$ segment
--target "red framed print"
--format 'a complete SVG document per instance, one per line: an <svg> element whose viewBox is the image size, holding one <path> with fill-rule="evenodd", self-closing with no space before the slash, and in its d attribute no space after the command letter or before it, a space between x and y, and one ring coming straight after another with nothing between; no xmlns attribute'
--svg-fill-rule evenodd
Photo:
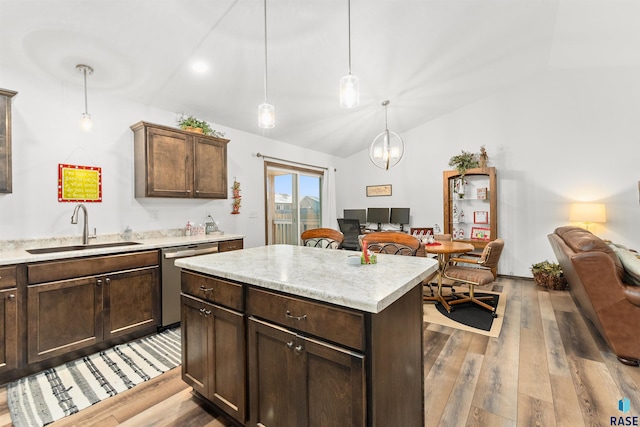
<svg viewBox="0 0 640 427"><path fill-rule="evenodd" d="M489 215L488 211L475 211L474 214L474 223L481 224L488 224L489 222Z"/></svg>
<svg viewBox="0 0 640 427"><path fill-rule="evenodd" d="M100 167L58 164L58 202L102 202L102 172Z"/></svg>
<svg viewBox="0 0 640 427"><path fill-rule="evenodd" d="M471 239L480 240L486 240L486 241L490 240L490 230L489 228L481 227L472 227L471 234Z"/></svg>

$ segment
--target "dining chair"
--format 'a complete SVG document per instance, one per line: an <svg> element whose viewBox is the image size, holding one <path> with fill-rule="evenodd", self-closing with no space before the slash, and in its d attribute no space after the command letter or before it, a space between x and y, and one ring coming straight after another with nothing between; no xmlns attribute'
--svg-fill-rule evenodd
<svg viewBox="0 0 640 427"><path fill-rule="evenodd" d="M464 283L469 285L469 290L468 295L453 293L454 299L448 302L450 306L453 306L468 302L472 302L492 312L493 317L497 317L496 308L483 301L493 300L493 296L487 297L476 297L475 292L475 286L483 286L492 283L495 279L492 269L496 269L502 252L504 247L504 241L498 238L488 243L479 258L464 258L454 257L450 258L443 272L444 277L455 281L455 283Z"/></svg>
<svg viewBox="0 0 640 427"><path fill-rule="evenodd" d="M374 232L365 235L362 239L363 244L366 242L368 249L374 252L379 253L396 255L415 256L418 250L421 246L420 240L414 236L406 233L398 232Z"/></svg>
<svg viewBox="0 0 640 427"><path fill-rule="evenodd" d="M303 242L303 246L307 246L331 249L340 249L344 240L344 236L342 232L329 228L318 228L306 230L300 235Z"/></svg>

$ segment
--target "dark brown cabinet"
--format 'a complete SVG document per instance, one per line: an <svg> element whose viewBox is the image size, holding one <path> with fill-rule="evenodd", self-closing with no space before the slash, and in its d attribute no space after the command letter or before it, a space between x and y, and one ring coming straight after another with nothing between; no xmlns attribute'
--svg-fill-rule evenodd
<svg viewBox="0 0 640 427"><path fill-rule="evenodd" d="M237 308L242 307L242 286L219 280L208 279L203 276L183 272L183 292L181 296L182 307L181 316L182 340L182 378L197 392L240 422L244 422L246 415L246 385L245 362L246 358L245 331L245 317L243 313L220 305L225 303L228 307ZM202 298L194 297L192 293L198 293Z"/></svg>
<svg viewBox="0 0 640 427"><path fill-rule="evenodd" d="M135 197L163 197L223 199L227 198L227 144L229 140L145 122L140 122L130 127L134 133Z"/></svg>
<svg viewBox="0 0 640 427"><path fill-rule="evenodd" d="M287 425L304 426L338 426L361 427L366 425L365 400L365 372L364 355L341 348L322 341L306 337L284 328L250 317L248 327L251 417L248 425L270 427Z"/></svg>
<svg viewBox="0 0 640 427"><path fill-rule="evenodd" d="M16 267L0 268L0 374L16 368L18 363L18 313L19 301L16 283Z"/></svg>
<svg viewBox="0 0 640 427"><path fill-rule="evenodd" d="M224 252L243 249L243 239L237 239L233 240L221 241L218 244L218 248L219 252Z"/></svg>
<svg viewBox="0 0 640 427"><path fill-rule="evenodd" d="M4 89L0 89L0 193L12 193L12 159L11 136L12 132L11 117L11 101L17 92Z"/></svg>
<svg viewBox="0 0 640 427"><path fill-rule="evenodd" d="M153 331L159 323L159 271L157 250L137 253L38 263L28 265L27 310L27 363L34 363L98 344L103 341L137 332Z"/></svg>

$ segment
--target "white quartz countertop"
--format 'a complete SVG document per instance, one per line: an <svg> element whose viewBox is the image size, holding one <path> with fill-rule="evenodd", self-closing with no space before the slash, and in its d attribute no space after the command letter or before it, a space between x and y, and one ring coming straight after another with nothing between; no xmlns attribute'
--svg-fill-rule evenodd
<svg viewBox="0 0 640 427"><path fill-rule="evenodd" d="M174 237L164 237L136 240L136 239L131 240L140 244L114 247L91 248L92 244L101 244L106 242L96 241L98 242L91 241L86 249L67 251L62 251L44 254L32 254L26 251L31 247L8 249L0 248L0 266L5 265L64 259L128 252L133 252L146 250L220 241L240 239L244 238L244 235L226 234L214 235L182 236ZM33 246L36 247L47 247L46 246Z"/></svg>
<svg viewBox="0 0 640 427"><path fill-rule="evenodd" d="M377 254L377 264L369 265L351 265L346 262L349 256L360 256L359 252L287 245L271 245L230 252L177 259L175 265L182 268L241 282L264 288L373 313L379 313L427 277L437 269L437 261L431 258Z"/></svg>

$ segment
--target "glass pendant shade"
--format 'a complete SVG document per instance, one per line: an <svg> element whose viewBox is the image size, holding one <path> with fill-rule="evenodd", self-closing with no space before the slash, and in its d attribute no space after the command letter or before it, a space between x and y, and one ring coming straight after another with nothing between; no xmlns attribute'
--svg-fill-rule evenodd
<svg viewBox="0 0 640 427"><path fill-rule="evenodd" d="M93 128L93 123L91 115L88 113L83 113L81 118L80 125L81 129L85 131L89 131Z"/></svg>
<svg viewBox="0 0 640 427"><path fill-rule="evenodd" d="M340 83L340 106L344 108L353 108L359 106L359 77L349 74L341 78Z"/></svg>
<svg viewBox="0 0 640 427"><path fill-rule="evenodd" d="M274 106L265 102L258 106L258 127L266 129L273 128L275 125L275 111Z"/></svg>
<svg viewBox="0 0 640 427"><path fill-rule="evenodd" d="M402 159L404 152L404 144L402 138L394 132L388 130L387 121L387 107L391 101L386 100L382 104L385 108L385 130L374 139L369 149L369 157L372 163L377 167L387 170L391 167L395 166Z"/></svg>

